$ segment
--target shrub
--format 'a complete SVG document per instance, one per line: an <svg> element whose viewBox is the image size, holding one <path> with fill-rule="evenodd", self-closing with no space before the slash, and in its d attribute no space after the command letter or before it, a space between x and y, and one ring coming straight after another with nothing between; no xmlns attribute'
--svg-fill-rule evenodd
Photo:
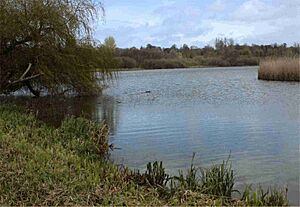
<svg viewBox="0 0 300 207"><path fill-rule="evenodd" d="M181 60L177 59L148 59L150 60L145 60L142 64L142 68L147 69L163 69L180 68L185 68L186 66Z"/></svg>
<svg viewBox="0 0 300 207"><path fill-rule="evenodd" d="M234 65L239 66L251 66L258 65L259 63L259 59L255 57L243 57L244 56L237 58L237 59Z"/></svg>
<svg viewBox="0 0 300 207"><path fill-rule="evenodd" d="M118 63L118 68L137 68L137 63L135 59L128 57L117 57L116 59Z"/></svg>
<svg viewBox="0 0 300 207"><path fill-rule="evenodd" d="M222 59L224 58L218 57L209 57L205 59L205 65L212 66L216 66L223 67L230 66L230 65L229 61Z"/></svg>

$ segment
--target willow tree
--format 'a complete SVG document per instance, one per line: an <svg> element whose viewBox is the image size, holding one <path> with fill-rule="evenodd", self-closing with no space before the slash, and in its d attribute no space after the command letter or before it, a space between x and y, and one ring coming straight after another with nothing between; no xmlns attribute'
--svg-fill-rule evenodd
<svg viewBox="0 0 300 207"><path fill-rule="evenodd" d="M111 70L114 66L113 51L104 45L98 44L92 37L92 25L99 15L103 15L104 11L102 4L97 4L92 0L0 0L0 93L10 93L24 87L28 87L35 95L39 95L39 91L43 89L48 93L53 94L61 93L67 90L73 91L79 94L90 94L101 90L101 80L105 80L111 76Z"/></svg>

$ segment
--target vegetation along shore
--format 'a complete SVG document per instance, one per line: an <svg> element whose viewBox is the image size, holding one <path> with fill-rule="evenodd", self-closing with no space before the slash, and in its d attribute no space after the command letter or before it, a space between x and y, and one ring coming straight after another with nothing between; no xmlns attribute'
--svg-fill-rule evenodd
<svg viewBox="0 0 300 207"><path fill-rule="evenodd" d="M283 58L276 58L278 59L270 58L260 61L260 66L258 72L258 78L261 79L265 80L290 81L300 81L300 58L296 58L296 57L292 58L284 57L286 58L281 57Z"/></svg>
<svg viewBox="0 0 300 207"><path fill-rule="evenodd" d="M134 47L130 48L116 48L115 54L118 68L122 68L133 69L137 68L148 69L182 68L195 67L207 67L209 66L214 67L221 66L219 67L234 66L246 66L259 65L260 60L270 57L276 58L285 57L299 57L300 53L299 44L295 44L291 46L287 46L286 44L258 45L253 44L249 45L246 44L242 45L235 43L233 39L229 38L216 38L214 46L208 45L202 48L195 46L189 46L185 44L179 47L174 45L169 48L163 48L149 44L145 47L138 48Z"/></svg>
<svg viewBox="0 0 300 207"><path fill-rule="evenodd" d="M104 124L98 124L83 118L70 117L65 119L59 128L52 128L37 120L33 114L28 114L22 109L11 106L0 106L0 205L7 205L205 205L256 206L283 206L288 205L286 190L271 188L267 190L260 188L254 191L248 186L243 192L237 193L238 198L234 198L235 188L235 176L229 160L224 161L220 164L207 169L197 167L192 164L185 172L181 172L176 176L167 175L161 162L148 163L144 171L133 170L113 163L109 160L109 151L114 146L108 142L108 127Z"/></svg>

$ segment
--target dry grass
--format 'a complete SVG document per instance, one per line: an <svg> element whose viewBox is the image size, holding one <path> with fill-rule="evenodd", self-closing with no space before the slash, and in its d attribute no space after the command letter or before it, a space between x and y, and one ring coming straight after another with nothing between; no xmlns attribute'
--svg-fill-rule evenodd
<svg viewBox="0 0 300 207"><path fill-rule="evenodd" d="M258 79L266 80L283 81L300 81L300 58L295 58L297 57L291 58L286 57L284 58L269 59L261 60L260 63L260 67L258 71Z"/></svg>

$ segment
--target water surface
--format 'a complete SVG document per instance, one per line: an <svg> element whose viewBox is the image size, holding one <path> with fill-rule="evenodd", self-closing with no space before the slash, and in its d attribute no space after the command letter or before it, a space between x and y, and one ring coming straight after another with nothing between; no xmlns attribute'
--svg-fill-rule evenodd
<svg viewBox="0 0 300 207"><path fill-rule="evenodd" d="M299 201L299 163L300 113L299 109L300 101L300 84L291 82L274 82L257 80L257 67L235 67L227 68L154 70L119 72L118 77L101 96L92 98L73 98L60 100L56 99L49 103L49 99L35 101L26 102L40 108L39 117L49 119L48 112L52 110L52 122L57 124L67 114L84 115L99 121L105 119L111 128L111 141L121 150L115 150L112 154L112 159L117 163L123 163L130 167L143 169L148 161L163 160L169 172L175 174L181 169L187 168L190 164L193 152L196 152L195 164L206 167L214 163L219 163L230 155L234 169L238 177L238 186L248 183L267 185L274 184L281 186L288 185L290 198L295 206Z"/></svg>
<svg viewBox="0 0 300 207"><path fill-rule="evenodd" d="M118 125L112 137L114 144L122 149L113 153L113 157L118 163L122 163L135 168L143 168L148 161L163 160L170 172L175 173L180 169L186 168L190 163L193 151L197 153L195 163L204 166L219 163L231 153L231 159L237 175L239 184L243 183L288 185L292 199L298 203L299 183L299 144L300 130L299 126L300 84L289 82L273 82L257 80L257 66L240 68L188 69L121 72L115 86L106 91L106 94L116 98L118 107Z"/></svg>

